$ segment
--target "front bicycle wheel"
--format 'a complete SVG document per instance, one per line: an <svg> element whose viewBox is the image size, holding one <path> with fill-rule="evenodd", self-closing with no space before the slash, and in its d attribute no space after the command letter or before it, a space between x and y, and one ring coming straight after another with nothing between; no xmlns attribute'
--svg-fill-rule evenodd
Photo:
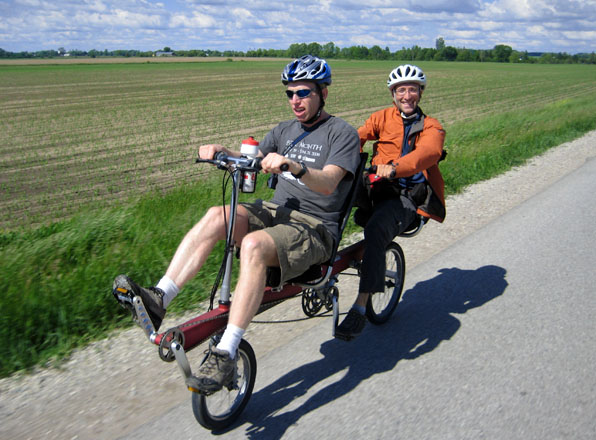
<svg viewBox="0 0 596 440"><path fill-rule="evenodd" d="M254 386L256 375L256 359L254 351L250 345L246 340L242 339L236 355L237 359L237 367L234 380L219 391L211 395L207 396L203 394L192 393L192 408L196 419L203 427L213 430L220 430L226 428L232 424L244 409L250 399Z"/></svg>
<svg viewBox="0 0 596 440"><path fill-rule="evenodd" d="M405 275L405 260L403 252L400 246L396 242L391 242L386 250L386 257L385 288L384 292L378 292L369 296L366 308L366 316L371 323L379 325L385 323L390 317L396 308L400 299L402 293Z"/></svg>

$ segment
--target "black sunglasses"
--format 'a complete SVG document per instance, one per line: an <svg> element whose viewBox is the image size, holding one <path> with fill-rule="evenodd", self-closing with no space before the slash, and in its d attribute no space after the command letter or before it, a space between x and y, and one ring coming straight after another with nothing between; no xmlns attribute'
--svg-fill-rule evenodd
<svg viewBox="0 0 596 440"><path fill-rule="evenodd" d="M313 90L306 88L308 89L300 89L295 91L287 90L285 92L288 98L288 99L292 99L294 95L297 95L300 100L309 96Z"/></svg>

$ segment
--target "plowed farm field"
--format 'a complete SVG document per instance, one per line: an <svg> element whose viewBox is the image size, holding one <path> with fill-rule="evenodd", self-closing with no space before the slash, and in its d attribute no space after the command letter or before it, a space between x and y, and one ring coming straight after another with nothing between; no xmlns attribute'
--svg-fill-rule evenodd
<svg viewBox="0 0 596 440"><path fill-rule="evenodd" d="M59 63L14 65L0 62L0 230L45 224L70 217L81 210L96 209L121 203L151 191L166 191L182 184L206 178L209 171L194 164L197 147L205 143L219 143L235 149L248 134L260 139L278 122L292 117L280 80L280 73L288 60L224 60L215 62L121 63ZM419 63L430 80L421 102L423 110L441 121L449 134L449 126L512 110L532 111L549 103L596 93L596 80L593 66L450 63ZM373 62L329 60L333 70L333 79L327 104L329 113L342 117L357 128L373 111L392 104L386 86L387 73L399 62Z"/></svg>

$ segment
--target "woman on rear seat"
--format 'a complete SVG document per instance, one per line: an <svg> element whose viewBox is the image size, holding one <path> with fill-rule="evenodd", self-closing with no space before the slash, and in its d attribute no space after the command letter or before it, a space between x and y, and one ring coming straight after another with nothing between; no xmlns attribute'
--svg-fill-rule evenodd
<svg viewBox="0 0 596 440"><path fill-rule="evenodd" d="M387 84L395 105L373 113L358 131L362 148L368 140L375 140L371 165L376 166L376 175L380 178L371 185L368 194L368 206L361 205L354 215L356 223L364 227L365 245L360 278L359 295L346 317L336 330L336 337L349 341L361 333L366 323L365 310L370 293L385 291L385 250L394 237L405 231L416 219L417 214L442 222L445 216L444 183L437 164L442 159L445 131L437 120L425 115L418 105L426 85L426 76L419 67L407 64L399 66L390 72Z"/></svg>

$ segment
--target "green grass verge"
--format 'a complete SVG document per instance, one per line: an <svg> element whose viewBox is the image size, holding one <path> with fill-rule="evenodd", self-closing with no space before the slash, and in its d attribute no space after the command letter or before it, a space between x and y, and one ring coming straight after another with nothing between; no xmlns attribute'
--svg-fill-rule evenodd
<svg viewBox="0 0 596 440"><path fill-rule="evenodd" d="M106 335L109 330L130 325L129 316L114 300L110 292L113 278L120 273L126 273L142 284L155 284L163 273L181 238L202 216L207 208L222 201L220 178L198 184L181 187L165 195L156 194L145 197L133 205L95 212L84 212L69 220L31 231L10 232L0 235L0 276L5 282L4 292L0 297L0 338L8 342L0 347L0 377L63 357L74 348ZM171 308L174 312L187 309L208 295L219 266L220 247L207 262L200 274L189 285ZM265 186L265 178L260 178L259 190L253 197L269 198L270 191Z"/></svg>
<svg viewBox="0 0 596 440"><path fill-rule="evenodd" d="M563 100L538 108L531 112L524 110L510 112L470 122L454 124L447 129L446 143L448 152L448 159L440 165L445 181L447 194L458 193L467 185L496 176L513 167L524 163L527 159L542 153L552 147L577 138L596 127L596 108L592 95L584 98Z"/></svg>
<svg viewBox="0 0 596 440"><path fill-rule="evenodd" d="M118 273L126 273L142 284L154 284L164 272L171 257L183 235L203 214L209 205L221 203L221 181L217 179L178 188L164 195L158 194L147 196L132 205L104 210L100 212L86 211L69 220L34 230L13 231L0 235L0 275L4 281L3 293L0 297L0 337L4 342L0 349L0 377L66 356L74 348L106 335L112 329L130 325L128 314L116 304L110 293L112 280ZM596 128L596 106L592 97L560 101L531 111L513 111L447 127L449 156L441 165L448 193L455 193L470 184L496 175L551 147L570 140ZM184 290L170 308L174 312L188 309L207 296L219 267L219 251L208 260L202 271ZM260 177L257 196L268 198L270 193L265 186L265 178Z"/></svg>

